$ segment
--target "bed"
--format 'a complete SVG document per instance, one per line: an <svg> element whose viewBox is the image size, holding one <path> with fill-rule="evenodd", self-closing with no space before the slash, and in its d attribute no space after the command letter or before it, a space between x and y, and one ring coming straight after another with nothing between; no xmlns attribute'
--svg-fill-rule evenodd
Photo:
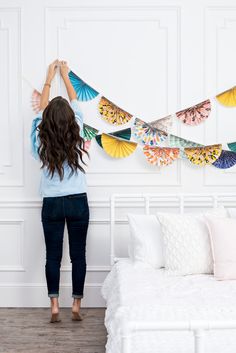
<svg viewBox="0 0 236 353"><path fill-rule="evenodd" d="M124 210L128 207L144 207L146 213L152 212L156 207L177 208L182 212L187 208L195 209L211 207L221 204L227 207L236 207L236 195L150 195L146 194L138 195L116 195L111 196L111 271L106 278L102 288L102 294L107 304L105 323L108 333L108 338L106 348L106 353L222 353L236 353L236 281L218 281L211 275L197 275L185 276L171 275L162 269L157 270L141 262L134 263L127 257L116 256L117 241L115 229L117 225L124 224L126 219L116 219L116 209Z"/></svg>

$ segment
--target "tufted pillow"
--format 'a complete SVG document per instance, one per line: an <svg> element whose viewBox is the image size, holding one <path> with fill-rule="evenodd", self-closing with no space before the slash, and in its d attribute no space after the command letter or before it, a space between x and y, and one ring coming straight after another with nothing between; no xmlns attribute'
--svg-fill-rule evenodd
<svg viewBox="0 0 236 353"><path fill-rule="evenodd" d="M209 274L213 272L213 262L211 246L208 230L205 219L205 215L212 215L218 217L227 217L227 211L223 208L209 210L204 213L171 214L169 213L158 213L157 216L161 224L163 233L164 253L164 261L166 270L179 275L200 274Z"/></svg>

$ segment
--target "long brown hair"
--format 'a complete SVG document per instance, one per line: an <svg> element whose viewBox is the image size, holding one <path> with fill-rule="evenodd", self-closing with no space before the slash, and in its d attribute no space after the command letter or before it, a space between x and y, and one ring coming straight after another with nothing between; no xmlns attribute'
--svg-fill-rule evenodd
<svg viewBox="0 0 236 353"><path fill-rule="evenodd" d="M84 140L80 135L80 128L75 118L75 114L67 100L60 96L58 96L51 100L51 101L43 112L42 122L38 125L40 145L39 143L38 153L42 164L41 168L47 168L52 178L56 170L60 176L60 180L62 180L64 176L64 171L63 164L66 160L71 170L70 176L79 170L85 173L85 171L79 161L86 165L86 164L83 160L83 154L85 153L89 156L88 152L84 148Z"/></svg>

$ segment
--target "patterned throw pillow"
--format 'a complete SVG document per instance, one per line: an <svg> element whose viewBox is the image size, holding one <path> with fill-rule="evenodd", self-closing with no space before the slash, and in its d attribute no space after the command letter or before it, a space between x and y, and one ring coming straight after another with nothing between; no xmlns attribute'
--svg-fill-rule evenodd
<svg viewBox="0 0 236 353"><path fill-rule="evenodd" d="M171 214L169 213L158 213L157 216L161 224L163 234L164 252L164 261L166 270L178 275L201 274L209 274L213 273L213 260L209 233L204 216L211 215L218 217L227 217L227 211L223 208L209 210L204 213Z"/></svg>

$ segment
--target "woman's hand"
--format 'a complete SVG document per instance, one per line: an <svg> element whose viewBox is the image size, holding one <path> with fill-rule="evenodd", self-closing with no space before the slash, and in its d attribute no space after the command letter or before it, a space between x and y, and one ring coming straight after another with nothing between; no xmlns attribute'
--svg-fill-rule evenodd
<svg viewBox="0 0 236 353"><path fill-rule="evenodd" d="M48 83L52 83L51 82L53 79L56 73L57 68L59 65L59 61L58 59L54 61L49 65L48 70L46 82Z"/></svg>
<svg viewBox="0 0 236 353"><path fill-rule="evenodd" d="M60 72L63 79L67 77L68 77L69 68L67 62L65 61L60 61Z"/></svg>

